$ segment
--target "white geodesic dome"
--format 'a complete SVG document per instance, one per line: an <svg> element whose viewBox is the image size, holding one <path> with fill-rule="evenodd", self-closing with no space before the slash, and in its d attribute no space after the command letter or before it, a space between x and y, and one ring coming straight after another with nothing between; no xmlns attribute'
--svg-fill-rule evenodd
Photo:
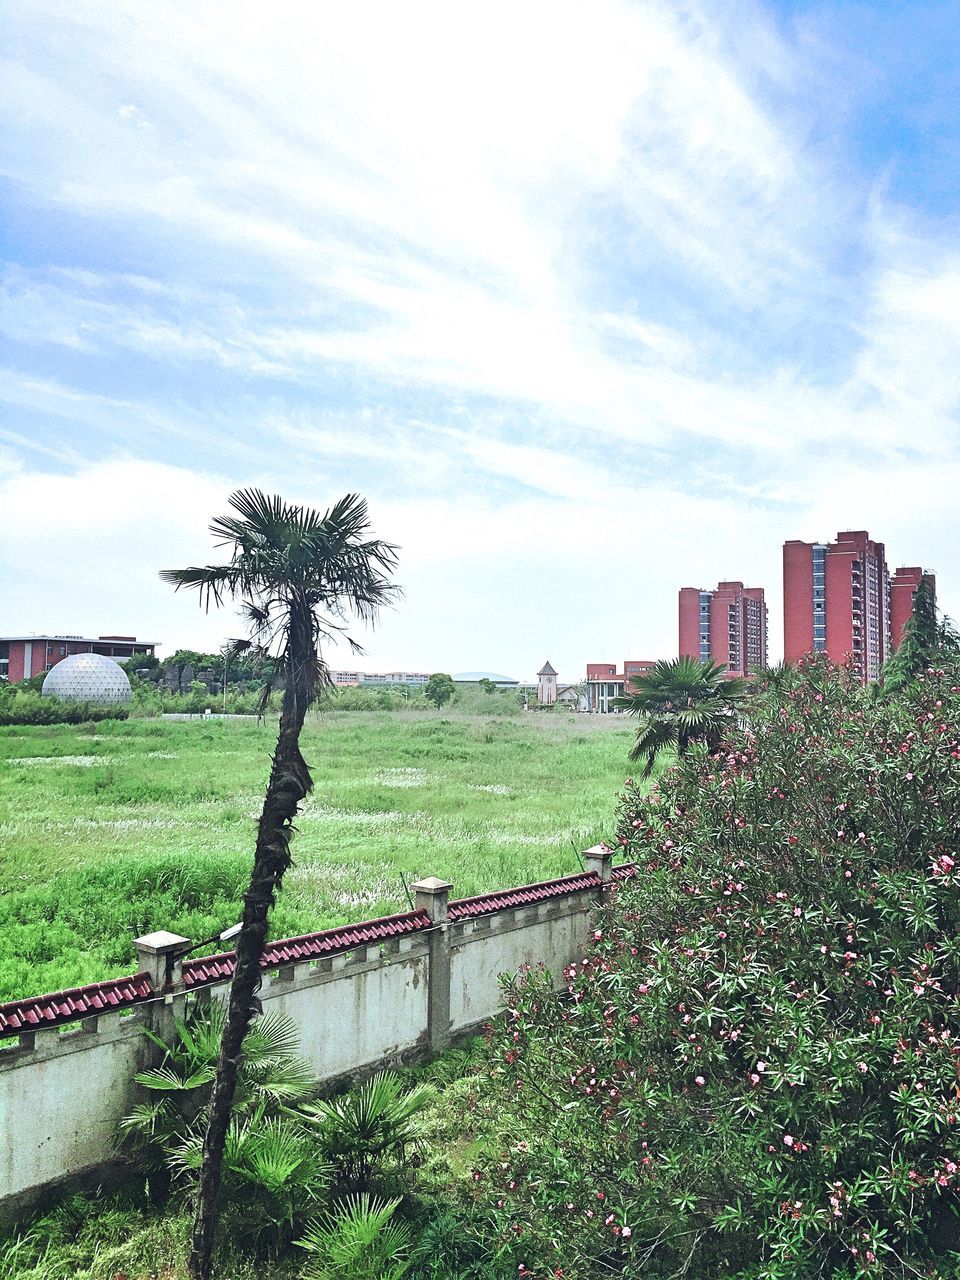
<svg viewBox="0 0 960 1280"><path fill-rule="evenodd" d="M106 656L93 653L84 653L70 656L57 663L48 673L42 685L42 695L100 703L125 703L131 700L131 685L125 673L116 661Z"/></svg>

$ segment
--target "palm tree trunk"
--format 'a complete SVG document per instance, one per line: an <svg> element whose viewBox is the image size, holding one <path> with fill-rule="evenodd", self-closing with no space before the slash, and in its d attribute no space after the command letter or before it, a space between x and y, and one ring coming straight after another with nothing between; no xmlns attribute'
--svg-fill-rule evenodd
<svg viewBox="0 0 960 1280"><path fill-rule="evenodd" d="M262 981L260 965L267 939L268 915L290 862L289 843L300 804L312 787L311 775L299 749L299 738L313 690L311 673L316 661L309 610L291 610L287 673L278 739L260 820L250 884L244 896L242 927L236 942L236 959L219 1059L208 1114L188 1270L191 1280L210 1280L224 1150L242 1056L242 1045L251 1021L260 1010L256 994Z"/></svg>

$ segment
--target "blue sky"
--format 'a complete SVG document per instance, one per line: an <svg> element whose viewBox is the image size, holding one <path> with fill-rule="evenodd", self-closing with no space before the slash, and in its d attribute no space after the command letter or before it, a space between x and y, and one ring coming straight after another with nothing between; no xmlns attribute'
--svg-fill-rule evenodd
<svg viewBox="0 0 960 1280"><path fill-rule="evenodd" d="M575 678L588 660L669 655L676 649L676 588L734 577L767 587L774 653L781 642L780 546L785 538L829 539L841 528L866 528L887 543L890 565L922 563L938 572L943 606L960 614L957 409L960 398L960 11L951 3L618 3L441 4L47 3L0 5L6 35L0 72L0 631L133 632L175 646L214 647L238 625L171 594L155 571L210 557L206 525L235 486L255 484L322 508L348 489L367 495L378 533L400 544L404 602L366 637L367 669L494 669L528 677L548 655L563 677Z"/></svg>

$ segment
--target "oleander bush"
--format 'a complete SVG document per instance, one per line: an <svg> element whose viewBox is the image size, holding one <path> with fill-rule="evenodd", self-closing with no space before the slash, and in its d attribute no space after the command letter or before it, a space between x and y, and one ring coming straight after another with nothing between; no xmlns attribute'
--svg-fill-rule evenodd
<svg viewBox="0 0 960 1280"><path fill-rule="evenodd" d="M619 807L618 843L638 868L556 995L548 974L533 972L510 984L507 1024L493 1035L499 1075L501 1151L476 1168L478 1195L495 1212L500 1246L522 1277L741 1277L745 1280L960 1275L960 1006L960 668L955 661L928 671L894 699L876 699L820 659L811 660L753 700L747 727L733 730L719 756L695 747L646 794L628 783Z"/></svg>

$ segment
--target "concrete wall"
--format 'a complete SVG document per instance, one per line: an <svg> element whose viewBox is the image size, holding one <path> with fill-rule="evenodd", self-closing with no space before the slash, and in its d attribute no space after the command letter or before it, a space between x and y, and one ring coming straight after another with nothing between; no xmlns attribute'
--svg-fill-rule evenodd
<svg viewBox="0 0 960 1280"><path fill-rule="evenodd" d="M580 958L588 937L594 904L594 895L588 891L522 908L505 911L450 925L450 1023L452 1035L472 1028L489 1019L501 1005L500 977L505 973L516 974L524 966L544 965L560 982L563 968L574 959Z"/></svg>
<svg viewBox="0 0 960 1280"><path fill-rule="evenodd" d="M476 899L454 904L456 919L448 918L448 883L431 879L416 885L418 910L426 911L414 932L372 944L346 946L335 954L278 965L265 972L260 995L265 1013L281 1012L299 1027L301 1051L322 1086L384 1065L405 1063L443 1048L452 1038L495 1016L502 1006L500 976L542 963L560 980L563 967L583 954L597 904L610 875L610 852L591 857L587 875L506 892L494 901ZM143 1029L164 1035L195 1001L226 998L230 983L222 977L188 991L178 957L189 943L164 932L139 940L141 973L151 977L146 989L165 993L124 1008L77 1018L66 1025L6 1034L0 1041L0 1219L18 1215L56 1185L90 1181L108 1171L115 1158L118 1123L136 1098L135 1074L154 1060L155 1050ZM30 1002L58 1010L74 992Z"/></svg>
<svg viewBox="0 0 960 1280"><path fill-rule="evenodd" d="M330 971L318 971L316 965L301 964L273 973L261 992L265 1012L279 1012L290 1018L300 1030L300 1050L320 1082L328 1082L382 1062L401 1061L414 1050L426 1048L429 971L428 947L425 938L401 939L397 951L381 953L379 947L362 948L330 959Z"/></svg>
<svg viewBox="0 0 960 1280"><path fill-rule="evenodd" d="M10 1042L0 1041L0 1218L9 1217L30 1205L39 1191L108 1166L114 1155L118 1123L134 1102L134 1075L146 1065L149 1045L142 1032L147 1020L144 1006L126 1017L118 1013L86 1019L63 1030L54 1027Z"/></svg>

